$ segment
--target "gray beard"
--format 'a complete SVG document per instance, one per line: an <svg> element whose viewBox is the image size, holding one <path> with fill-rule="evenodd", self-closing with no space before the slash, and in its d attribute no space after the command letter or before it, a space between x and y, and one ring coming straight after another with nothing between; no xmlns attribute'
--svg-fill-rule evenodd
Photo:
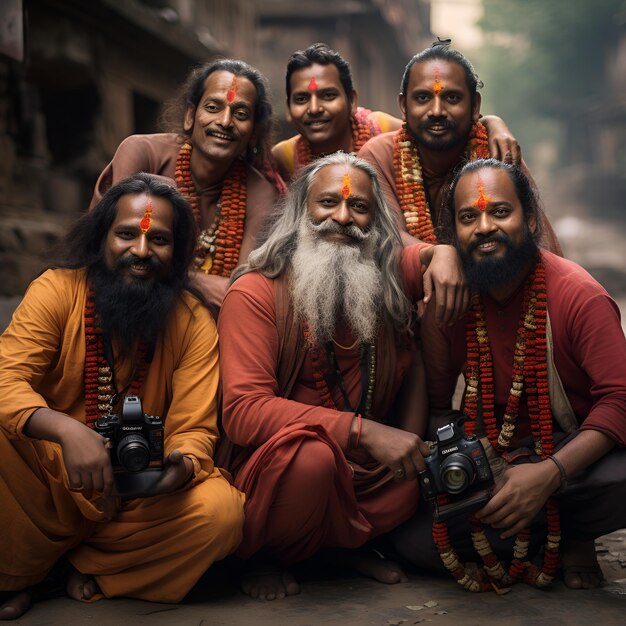
<svg viewBox="0 0 626 626"><path fill-rule="evenodd" d="M306 323L310 332L309 345L320 346L332 340L337 320L342 316L355 336L360 342L369 343L374 341L380 315L382 298L381 274L375 262L374 256L379 234L372 229L365 233L353 225L341 231L331 219L316 225L305 215L298 230L297 247L292 257L291 296L296 320ZM354 243L330 241L322 237L319 232L334 232L352 234Z"/></svg>

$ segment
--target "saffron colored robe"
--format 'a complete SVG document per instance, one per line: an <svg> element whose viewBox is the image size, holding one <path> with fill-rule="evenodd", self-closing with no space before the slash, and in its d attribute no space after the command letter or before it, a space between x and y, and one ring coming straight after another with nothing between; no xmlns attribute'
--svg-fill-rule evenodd
<svg viewBox="0 0 626 626"><path fill-rule="evenodd" d="M244 496L231 485L212 462L218 434L216 423L216 395L219 381L216 325L207 311L191 294L183 293L155 349L141 392L144 412L163 417L165 424L165 456L177 449L192 460L196 474L190 483L175 493L125 501L112 521L107 521L96 500L87 500L80 492L70 492L60 445L49 441L30 439L22 431L33 411L45 406L85 422L83 371L85 356L84 314L86 287L84 270L49 270L32 283L0 341L0 503L0 590L20 590L41 581L63 553L80 572L94 576L105 597L124 595L159 602L179 602L209 566L237 548L242 536ZM120 387L131 378L133 365L130 358L115 358L114 373Z"/></svg>
<svg viewBox="0 0 626 626"><path fill-rule="evenodd" d="M120 144L113 158L100 175L96 183L90 206L92 208L100 201L104 193L113 185L134 173L143 172L161 175L175 180L175 167L182 140L178 135L170 133L134 135L128 137ZM246 219L238 263L244 263L256 243L256 238L263 226L278 196L277 189L257 170L248 164L247 176ZM201 219L200 228L205 230L212 224L222 189L222 181L204 189L198 190L199 206Z"/></svg>
<svg viewBox="0 0 626 626"><path fill-rule="evenodd" d="M281 324L277 316L276 281L257 273L248 273L236 280L225 297L219 322L223 401L223 427L229 440L242 448L243 462L234 467L236 486L247 495L244 539L237 554L246 559L262 548L286 563L305 560L322 547L356 548L378 535L387 532L408 518L417 508L419 491L417 481L397 482L387 480L364 493L356 493L353 465L368 466L376 463L362 447L350 449L349 439L354 410L338 410L324 407L315 383L310 351L304 353L290 391L281 390L280 373L286 355L278 330ZM392 403L411 361L411 351L399 348L386 373L390 388L381 390L375 386L373 405L376 420L393 424ZM352 407L358 406L362 385L359 345L347 350L334 346L339 366ZM423 297L418 245L405 249L403 261L410 300L415 301ZM336 340L347 347L353 342L345 332L336 333ZM331 393L337 407L344 407L338 389L334 386ZM377 364L382 362L382 350L377 349ZM390 480L390 472L378 465ZM379 368L376 375L377 384L381 373ZM387 399L381 403L379 392Z"/></svg>
<svg viewBox="0 0 626 626"><path fill-rule="evenodd" d="M398 225L401 230L406 232L407 228L399 198L395 177L394 168L393 148L395 131L382 134L369 140L359 151L358 156L371 164L377 170L379 183L389 205L396 216ZM455 171L464 164L460 159L453 167L443 172L431 172L422 170L422 174L432 217L435 221L436 228L445 198L445 192L453 180ZM542 247L556 254L562 256L560 245L550 223L542 208L540 208L540 218L543 230L541 242ZM524 172L530 177L525 165L523 165Z"/></svg>
<svg viewBox="0 0 626 626"><path fill-rule="evenodd" d="M292 180L296 172L296 142L301 135L299 134L278 143L273 147L272 152L277 162L279 171L283 179L288 182ZM374 128L378 128L380 133L385 133L394 129L399 122L398 119L386 113L378 111L372 111L366 118L374 123Z"/></svg>

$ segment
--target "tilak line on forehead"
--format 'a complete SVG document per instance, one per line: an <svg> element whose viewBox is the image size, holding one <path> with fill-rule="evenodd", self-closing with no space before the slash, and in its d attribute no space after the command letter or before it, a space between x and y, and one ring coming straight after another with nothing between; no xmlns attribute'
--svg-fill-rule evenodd
<svg viewBox="0 0 626 626"><path fill-rule="evenodd" d="M352 193L351 184L350 178L348 172L343 176L341 192L343 198L348 199Z"/></svg>
<svg viewBox="0 0 626 626"><path fill-rule="evenodd" d="M442 91L443 87L443 86L439 79L439 67L435 65L434 72L434 81L432 87L433 91L436 95L440 93Z"/></svg>
<svg viewBox="0 0 626 626"><path fill-rule="evenodd" d="M235 75L234 74L231 85L227 92L227 101L228 103L232 103L234 101L237 94L237 76Z"/></svg>
<svg viewBox="0 0 626 626"><path fill-rule="evenodd" d="M153 208L152 203L149 198L144 209L144 215L140 222L140 228L142 233L146 234L149 230L151 226Z"/></svg>
<svg viewBox="0 0 626 626"><path fill-rule="evenodd" d="M480 178L477 184L479 194L477 198L474 202L472 206L476 207L481 211L485 211L490 203L492 202L492 198L485 194L484 188L484 184Z"/></svg>
<svg viewBox="0 0 626 626"><path fill-rule="evenodd" d="M313 92L317 91L317 84L315 78L316 77L312 77L309 83L308 88L309 91Z"/></svg>

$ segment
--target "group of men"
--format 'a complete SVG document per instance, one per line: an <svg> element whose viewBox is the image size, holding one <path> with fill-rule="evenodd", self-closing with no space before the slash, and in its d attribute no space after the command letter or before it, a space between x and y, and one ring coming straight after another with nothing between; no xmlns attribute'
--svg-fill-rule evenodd
<svg viewBox="0 0 626 626"><path fill-rule="evenodd" d="M399 103L402 119L360 108L346 61L322 43L292 54L287 69L287 109L299 135L271 147L271 108L263 75L242 61L220 60L193 71L169 110L170 133L127 137L97 181L91 208L72 228L63 257L31 285L0 342L0 430L1 464L0 619L14 619L30 608L34 589L59 561L66 563L67 593L83 601L120 595L169 602L179 602L211 564L233 552L248 564L241 588L254 598L273 599L300 591L288 567L327 549L329 558L389 584L405 579L402 569L370 546L387 549L420 567L449 570L464 588L476 591L507 586L520 579L544 587L555 577L561 556L566 584L573 588L598 586L600 579L593 538L625 526L626 386L626 345L615 303L585 271L565 259L540 205L515 141L499 118L481 118L478 78L468 60L443 41L411 58L403 76ZM421 498L419 481L438 426L446 427L457 378L464 374L465 432L480 437L497 479L486 505L447 521L435 520ZM163 418L163 468L146 491L120 497L111 461L123 452L99 430L102 414L123 415L128 397L140 396L146 421Z"/></svg>

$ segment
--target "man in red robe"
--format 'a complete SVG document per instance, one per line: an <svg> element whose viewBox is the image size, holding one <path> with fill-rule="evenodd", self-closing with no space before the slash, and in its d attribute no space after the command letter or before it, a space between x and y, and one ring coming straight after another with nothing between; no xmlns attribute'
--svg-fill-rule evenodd
<svg viewBox="0 0 626 626"><path fill-rule="evenodd" d="M266 241L250 255L249 264L239 269L224 301L219 327L223 394L223 426L230 443L230 464L236 486L247 494L246 522L240 556L247 559L260 551L285 565L306 559L323 547L357 548L408 519L418 506L417 478L426 448L421 439L425 417L423 380L411 334L414 303L424 297L422 270L428 265L424 279L430 305L444 324L460 313L466 303L455 252L449 246L414 245L403 250L399 234L379 188L373 168L352 155L339 153L317 160L298 177ZM274 576L247 577L243 591L266 600L299 592L299 586L289 574L277 571ZM384 582L398 582L404 576L397 567L389 568L377 557L373 561L364 550L352 559L360 570Z"/></svg>
<svg viewBox="0 0 626 626"><path fill-rule="evenodd" d="M147 172L175 179L179 190L191 204L200 232L191 276L192 283L208 303L219 308L228 285L228 278L233 268L245 261L280 191L284 190L284 182L271 166L270 139L272 112L265 79L258 70L241 61L223 59L200 66L189 74L183 86L165 111L164 120L169 129L167 133L130 136L121 143L112 160L99 176L91 203L92 208L111 185L134 173Z"/></svg>
<svg viewBox="0 0 626 626"><path fill-rule="evenodd" d="M464 430L482 437L489 455L494 458L495 489L489 502L478 510L469 530L470 510L446 524L434 524L431 537L431 520L423 512L397 532L396 548L418 566L443 569L442 562L466 588L507 586L517 578L541 586L551 583L561 553L565 585L574 589L598 586L602 576L595 557L594 538L626 526L626 367L626 344L616 303L585 270L573 263L537 247L539 236L538 200L526 176L519 169L495 160L478 160L466 165L452 184L450 200L442 214L442 233L446 240L454 242L462 257L468 286L474 293L468 315L447 328L437 325L428 311L423 320L422 333L431 414L430 435L448 419L440 416L450 408L457 379L462 372L466 380L463 408L468 417ZM486 566L475 573L463 567L463 561L480 562L480 553ZM529 563L540 544L545 544L542 566Z"/></svg>

